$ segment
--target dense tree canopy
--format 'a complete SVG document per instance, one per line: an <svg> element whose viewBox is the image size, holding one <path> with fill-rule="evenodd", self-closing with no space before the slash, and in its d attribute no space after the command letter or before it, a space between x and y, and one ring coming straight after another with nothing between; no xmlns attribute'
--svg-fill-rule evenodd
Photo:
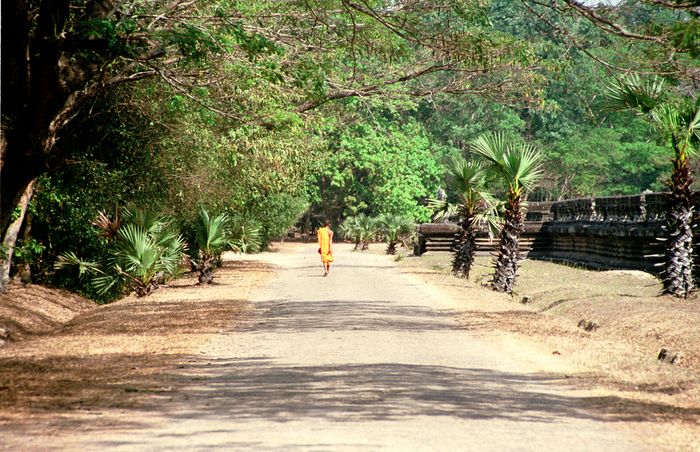
<svg viewBox="0 0 700 452"><path fill-rule="evenodd" d="M19 1L3 10L2 133L0 152L0 224L7 247L10 223L22 217L17 205L28 186L36 189L18 246L38 250L32 264L36 276L76 286L68 276L53 274L53 261L71 245L97 257L104 248L92 223L98 211L114 212L123 205L157 207L190 233L201 206L215 215L225 212L241 224L260 229L265 241L282 234L305 213L313 221L323 215L339 222L349 215L403 214L421 222L429 217L421 202L446 184L444 164L451 155L470 155L470 142L484 133L496 131L511 139L522 137L542 150L545 172L535 196L550 199L582 195L627 193L663 189L668 158L651 127L632 113L605 111L601 95L608 81L625 69L660 74L679 95L697 92L697 10L687 3L628 0L612 6L584 6L574 1L440 0L348 0L48 1Z"/></svg>

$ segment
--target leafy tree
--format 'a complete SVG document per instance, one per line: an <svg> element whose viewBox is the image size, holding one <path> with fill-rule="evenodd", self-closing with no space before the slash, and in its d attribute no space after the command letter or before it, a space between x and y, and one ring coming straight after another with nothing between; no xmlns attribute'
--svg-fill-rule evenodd
<svg viewBox="0 0 700 452"><path fill-rule="evenodd" d="M435 192L442 172L439 152L433 148L422 127L413 119L392 111L374 111L377 116L369 120L357 118L352 124L338 124L328 140L331 148L320 170L319 180L320 206L326 217L337 219L363 212L373 216L385 213L399 214L426 221L430 213L419 201Z"/></svg>
<svg viewBox="0 0 700 452"><path fill-rule="evenodd" d="M601 5L597 2L583 2L575 0L559 0L551 2L541 2L533 0L521 0L522 4L545 24L558 32L577 48L585 50L585 39L575 30L569 30L564 26L571 22L572 16L580 18L582 22L594 26L610 39L617 39L642 49L646 58L620 65L592 52L586 52L592 57L608 67L617 70L656 70L683 77L692 77L694 61L700 54L700 31L698 27L698 14L696 1L624 0Z"/></svg>
<svg viewBox="0 0 700 452"><path fill-rule="evenodd" d="M513 289L520 258L519 251L519 239L524 229L524 217L525 203L528 191L532 189L541 176L542 171L541 154L533 147L525 143L517 143L509 141L502 134L489 134L478 138L472 144L473 152L480 156L486 161L489 168L506 186L506 203L499 243L498 255L495 260L495 272L491 286L495 291L511 293Z"/></svg>
<svg viewBox="0 0 700 452"><path fill-rule="evenodd" d="M580 128L565 140L547 146L547 152L542 154L547 167L542 184L554 198L564 198L582 196L603 196L623 194L635 194L645 190L659 191L665 187L661 181L667 160L662 147L648 140L648 125L637 119L630 119L626 127L616 127Z"/></svg>
<svg viewBox="0 0 700 452"><path fill-rule="evenodd" d="M693 272L693 230L694 206L691 185L693 180L691 172L689 159L697 150L700 143L700 97L676 99L671 98L662 80L656 79L645 81L635 75L628 75L609 87L607 94L610 107L616 109L633 109L639 111L656 129L664 142L673 149L673 169L669 185L670 190L666 218L666 246L663 288L663 293L686 299L694 287Z"/></svg>

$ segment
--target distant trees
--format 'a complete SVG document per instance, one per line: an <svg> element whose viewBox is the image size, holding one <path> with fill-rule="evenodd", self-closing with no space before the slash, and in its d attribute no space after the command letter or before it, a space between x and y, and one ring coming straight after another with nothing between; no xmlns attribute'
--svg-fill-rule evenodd
<svg viewBox="0 0 700 452"><path fill-rule="evenodd" d="M372 108L368 106L367 113L375 116L369 118L351 117L332 130L328 137L328 150L323 164L318 170L318 205L325 217L339 219L362 212L375 216L385 212L400 214L423 221L428 220L428 210L420 204L420 200L436 192L442 171L440 160L440 150L432 147L422 126L408 115L404 115L379 107ZM348 105L347 109L358 115L365 109L360 106Z"/></svg>

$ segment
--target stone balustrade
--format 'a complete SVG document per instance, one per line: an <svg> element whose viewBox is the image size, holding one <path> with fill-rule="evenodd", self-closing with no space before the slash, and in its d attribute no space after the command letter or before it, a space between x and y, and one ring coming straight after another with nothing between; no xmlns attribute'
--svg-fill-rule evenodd
<svg viewBox="0 0 700 452"><path fill-rule="evenodd" d="M663 245L656 238L662 236L666 205L666 195L662 193L646 193L638 195L622 196L590 197L552 202L528 202L523 242L527 247L522 251L530 258L567 262L600 268L615 268L636 269L657 272L660 259L652 256L664 253ZM482 251L490 251L498 243L480 240ZM431 228L421 227L421 235L425 244L431 237ZM443 238L447 233L442 227L440 231ZM485 229L481 235L485 237Z"/></svg>
<svg viewBox="0 0 700 452"><path fill-rule="evenodd" d="M601 268L623 268L655 271L659 258L652 257L663 252L656 238L662 234L665 205L665 195L657 193L637 195L581 198L556 202L551 205L551 220L543 222L536 246L529 252L529 257L574 263Z"/></svg>

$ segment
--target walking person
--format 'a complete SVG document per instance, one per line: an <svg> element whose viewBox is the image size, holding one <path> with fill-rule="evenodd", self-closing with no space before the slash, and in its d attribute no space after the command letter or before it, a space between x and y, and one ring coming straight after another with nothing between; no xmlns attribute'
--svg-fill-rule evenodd
<svg viewBox="0 0 700 452"><path fill-rule="evenodd" d="M330 228L330 221L326 220L321 228L318 229L317 234L319 248L318 252L320 253L322 262L324 269L324 277L329 275L331 262L333 262L332 246L333 232Z"/></svg>

